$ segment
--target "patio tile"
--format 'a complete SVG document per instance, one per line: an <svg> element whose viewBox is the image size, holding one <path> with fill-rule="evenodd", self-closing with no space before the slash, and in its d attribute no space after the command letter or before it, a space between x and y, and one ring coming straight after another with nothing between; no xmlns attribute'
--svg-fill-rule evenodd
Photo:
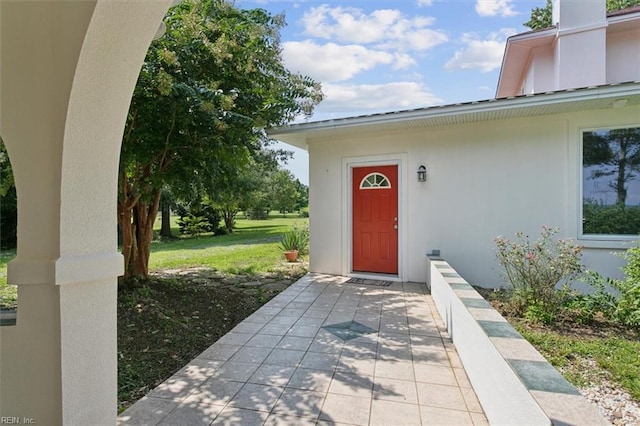
<svg viewBox="0 0 640 426"><path fill-rule="evenodd" d="M420 405L427 406L445 408L456 410L464 410L466 406L464 399L460 390L458 387L423 383L417 383L418 398Z"/></svg>
<svg viewBox="0 0 640 426"><path fill-rule="evenodd" d="M337 394L361 397L371 398L372 394L373 382L370 377L365 377L355 374L349 374L342 372L336 372L333 377L328 392L333 394Z"/></svg>
<svg viewBox="0 0 640 426"><path fill-rule="evenodd" d="M421 413L424 424L449 425L463 426L464 425L472 425L474 424L468 412L442 408L426 406L421 406Z"/></svg>
<svg viewBox="0 0 640 426"><path fill-rule="evenodd" d="M328 353L307 352L300 363L300 367L319 370L334 371L337 365L341 355Z"/></svg>
<svg viewBox="0 0 640 426"><path fill-rule="evenodd" d="M369 417L371 401L371 398L362 398L354 396L331 394L330 392L326 397L320 416L320 420L327 420L333 422L355 425L367 425L369 421Z"/></svg>
<svg viewBox="0 0 640 426"><path fill-rule="evenodd" d="M265 412L244 409L233 407L227 407L219 414L213 422L212 425L236 426L240 425L245 426L261 426L266 420L269 414Z"/></svg>
<svg viewBox="0 0 640 426"><path fill-rule="evenodd" d="M162 399L145 396L128 409L118 417L118 424L135 425L154 425L158 423L174 409L178 406L178 403L167 399Z"/></svg>
<svg viewBox="0 0 640 426"><path fill-rule="evenodd" d="M446 351L431 349L412 348L411 352L415 363L420 363L433 364L448 367L450 366L449 358Z"/></svg>
<svg viewBox="0 0 640 426"><path fill-rule="evenodd" d="M295 325L300 326L315 326L320 327L324 322L324 318L302 317L295 323Z"/></svg>
<svg viewBox="0 0 640 426"><path fill-rule="evenodd" d="M306 351L312 343L313 339L308 337L289 336L285 336L280 341L277 346L277 348L282 349L286 349Z"/></svg>
<svg viewBox="0 0 640 426"><path fill-rule="evenodd" d="M339 371L351 374L359 374L359 375L372 377L374 373L376 361L373 359L362 359L345 357L341 357L336 369L336 371Z"/></svg>
<svg viewBox="0 0 640 426"><path fill-rule="evenodd" d="M229 403L229 405L234 407L261 411L270 412L285 388L280 387L247 383L242 387Z"/></svg>
<svg viewBox="0 0 640 426"><path fill-rule="evenodd" d="M243 333L254 334L260 330L264 325L256 322L245 322L243 321L235 327L232 330L233 333Z"/></svg>
<svg viewBox="0 0 640 426"><path fill-rule="evenodd" d="M286 386L295 371L295 367L289 367L274 365L269 365L265 364L260 366L247 382L257 384L277 386Z"/></svg>
<svg viewBox="0 0 640 426"><path fill-rule="evenodd" d="M306 417L317 418L320 412L322 404L324 401L325 393L312 391L295 389L291 388L286 388L271 412L276 413L285 414L300 417Z"/></svg>
<svg viewBox="0 0 640 426"><path fill-rule="evenodd" d="M271 348L253 347L245 346L237 351L234 355L229 361L238 362L256 363L261 364L267 357L271 353L272 349Z"/></svg>
<svg viewBox="0 0 640 426"><path fill-rule="evenodd" d="M224 361L215 361L207 359L199 358L195 358L185 366L174 374L177 376L186 376L193 379L200 379L205 380L224 364Z"/></svg>
<svg viewBox="0 0 640 426"><path fill-rule="evenodd" d="M289 426L293 425L298 426L315 426L316 422L315 418L308 418L298 417L273 413L269 415L269 416L263 426Z"/></svg>
<svg viewBox="0 0 640 426"><path fill-rule="evenodd" d="M258 363L236 362L232 361L228 361L211 375L212 378L246 382L261 364Z"/></svg>
<svg viewBox="0 0 640 426"><path fill-rule="evenodd" d="M273 335L263 334L257 334L245 344L245 347L255 347L272 348L272 349L276 347L280 341L282 337Z"/></svg>
<svg viewBox="0 0 640 426"><path fill-rule="evenodd" d="M172 376L154 389L148 394L149 397L168 399L176 401L181 401L186 397L206 379L204 378L196 378L196 379L185 376Z"/></svg>
<svg viewBox="0 0 640 426"><path fill-rule="evenodd" d="M226 405L240 389L244 383L240 382L215 379L209 379L191 393L183 402L187 404L203 404Z"/></svg>
<svg viewBox="0 0 640 426"><path fill-rule="evenodd" d="M411 347L417 349L445 350L444 344L442 340L439 336L434 336L418 335L414 334L410 336Z"/></svg>
<svg viewBox="0 0 640 426"><path fill-rule="evenodd" d="M211 346L199 355L198 358L213 360L226 361L230 359L242 346L240 345L230 345L222 344L217 342Z"/></svg>
<svg viewBox="0 0 640 426"><path fill-rule="evenodd" d="M457 386L457 381L454 373L451 368L427 364L414 364L415 375L415 379L417 382L430 383L442 385Z"/></svg>
<svg viewBox="0 0 640 426"><path fill-rule="evenodd" d="M490 425L486 417L483 413L479 413L469 412L470 416L472 419L474 426L488 426Z"/></svg>
<svg viewBox="0 0 640 426"><path fill-rule="evenodd" d="M271 323L264 326L260 331L260 335L267 335L282 336L286 335L290 328L290 326L282 324L271 324Z"/></svg>
<svg viewBox="0 0 640 426"><path fill-rule="evenodd" d="M413 363L409 361L387 360L383 360L377 359L375 366L375 377L381 377L392 378L400 380L414 380L414 374Z"/></svg>
<svg viewBox="0 0 640 426"><path fill-rule="evenodd" d="M305 337L314 338L320 328L319 324L314 326L308 325L294 325L288 330L287 336Z"/></svg>
<svg viewBox="0 0 640 426"><path fill-rule="evenodd" d="M294 316L289 316L277 315L270 321L269 321L268 325L272 325L275 324L291 326L298 320L298 317Z"/></svg>
<svg viewBox="0 0 640 426"><path fill-rule="evenodd" d="M428 295L421 293L422 286L398 283L382 288L339 284L346 278L309 274L287 289L184 367L144 399L150 405L146 408L136 404L119 417L119 424L147 424L186 425L197 424L262 425L360 425L487 424L486 418L463 368L458 355ZM346 341L324 328L341 323L349 323L348 333L353 333ZM130 412L135 414L135 419L128 417Z"/></svg>
<svg viewBox="0 0 640 426"><path fill-rule="evenodd" d="M225 335L216 342L220 344L235 345L243 345L255 335L251 333L242 333L230 332Z"/></svg>
<svg viewBox="0 0 640 426"><path fill-rule="evenodd" d="M418 404L416 385L414 381L397 380L395 379L380 377L374 378L373 397L375 399L415 404Z"/></svg>
<svg viewBox="0 0 640 426"><path fill-rule="evenodd" d="M183 403L175 409L158 424L159 425L173 426L178 425L210 425L214 418L224 409L224 405L198 404L185 404Z"/></svg>
<svg viewBox="0 0 640 426"><path fill-rule="evenodd" d="M264 363L267 364L294 367L298 366L298 365L306 353L303 351L292 350L284 349L274 349L269 356L265 359Z"/></svg>
<svg viewBox="0 0 640 426"><path fill-rule="evenodd" d="M372 401L371 416L369 425L374 426L387 426L392 425L396 426L411 425L418 425L422 424L418 405L409 404L382 400L374 400ZM426 422L423 424L431 424Z"/></svg>
<svg viewBox="0 0 640 426"><path fill-rule="evenodd" d="M292 388L304 390L309 390L321 392L326 392L329 388L333 376L333 372L322 370L318 370L302 368L297 368L287 385L287 388Z"/></svg>

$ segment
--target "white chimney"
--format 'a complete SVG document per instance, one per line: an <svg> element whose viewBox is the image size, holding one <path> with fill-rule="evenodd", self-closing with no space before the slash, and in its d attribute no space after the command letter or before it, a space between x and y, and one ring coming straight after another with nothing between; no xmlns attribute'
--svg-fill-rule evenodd
<svg viewBox="0 0 640 426"><path fill-rule="evenodd" d="M556 90L606 84L606 29L607 25L606 10L606 0L553 0L553 9L552 18L558 29L558 35L556 49Z"/></svg>

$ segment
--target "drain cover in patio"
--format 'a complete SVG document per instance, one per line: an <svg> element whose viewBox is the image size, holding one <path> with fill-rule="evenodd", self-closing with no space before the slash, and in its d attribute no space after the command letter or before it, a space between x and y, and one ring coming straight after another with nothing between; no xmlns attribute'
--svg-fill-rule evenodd
<svg viewBox="0 0 640 426"><path fill-rule="evenodd" d="M391 285L392 283L391 281L387 281L371 279L357 278L351 278L345 283L350 284L364 285L377 286L381 286L385 287Z"/></svg>
<svg viewBox="0 0 640 426"><path fill-rule="evenodd" d="M367 334L373 333L377 331L356 321L350 321L321 327L330 332L345 341L357 338Z"/></svg>

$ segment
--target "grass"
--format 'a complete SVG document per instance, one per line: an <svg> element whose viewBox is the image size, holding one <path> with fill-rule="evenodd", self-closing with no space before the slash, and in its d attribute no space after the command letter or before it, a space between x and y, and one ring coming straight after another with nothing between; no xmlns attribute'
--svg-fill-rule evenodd
<svg viewBox="0 0 640 426"><path fill-rule="evenodd" d="M204 266L213 268L221 272L233 274L253 274L272 271L282 258L282 252L278 247L281 235L292 227L294 223L303 224L309 223L307 219L289 217L283 218L279 215L273 215L269 220L256 220L238 219L236 228L232 234L217 236L206 235L194 237L182 237L170 240L158 240L153 243L149 267L151 271L185 267ZM178 235L177 227L173 235Z"/></svg>
<svg viewBox="0 0 640 426"><path fill-rule="evenodd" d="M268 220L250 220L239 218L234 233L220 236L204 235L194 237L180 236L175 217L172 217L172 232L178 238L167 240L156 239L152 244L152 250L149 267L151 271L199 266L208 267L224 273L253 275L266 272L272 272L280 263L283 254L277 246L281 235L295 224L308 224L308 218L298 218L297 214L284 215L273 212ZM17 286L7 284L6 270L8 262L15 257L15 250L0 252L0 306L12 308L17 307ZM160 231L160 218L157 219L155 230Z"/></svg>
<svg viewBox="0 0 640 426"><path fill-rule="evenodd" d="M562 371L564 376L575 386L582 387L599 382L601 378L608 378L619 384L623 388L636 400L640 401L640 346L640 340L631 338L609 336L587 337L579 337L567 336L553 330L536 331L522 324L515 324L518 331L531 343L535 346L552 365ZM595 369L590 361L595 361Z"/></svg>
<svg viewBox="0 0 640 426"><path fill-rule="evenodd" d="M599 314L590 322L581 321L579 316L570 310L561 312L555 322L547 325L531 321L517 316L511 306L506 292L480 289L480 293L513 324L516 329L556 368L561 372L566 379L578 388L584 388L607 381L611 381L631 395L636 401L640 403L640 333L636 330L621 325L605 318Z"/></svg>
<svg viewBox="0 0 640 426"><path fill-rule="evenodd" d="M17 286L7 284L7 263L14 258L16 254L15 250L6 251L0 252L0 306L5 307L13 308L17 307Z"/></svg>

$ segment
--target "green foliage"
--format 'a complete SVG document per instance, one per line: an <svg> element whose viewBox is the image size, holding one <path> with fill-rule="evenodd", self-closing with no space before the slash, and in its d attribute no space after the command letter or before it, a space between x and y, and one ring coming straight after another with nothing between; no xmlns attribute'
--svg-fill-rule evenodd
<svg viewBox="0 0 640 426"><path fill-rule="evenodd" d="M612 318L617 304L616 298L611 291L614 287L613 280L604 278L599 274L593 271L587 271L586 276L586 282L594 291L588 294L573 292L565 301L564 308L570 312L572 316L576 318L578 322L585 324L593 323L596 317L600 314L605 318Z"/></svg>
<svg viewBox="0 0 640 426"><path fill-rule="evenodd" d="M186 205L180 204L176 206L176 212L180 217L177 222L179 226L181 234L192 235L199 235L203 233L212 233L215 235L220 235L226 233L225 229L220 227L221 218L218 212L211 205L197 203Z"/></svg>
<svg viewBox="0 0 640 426"><path fill-rule="evenodd" d="M543 29L552 26L552 4L551 0L547 0L544 8L537 7L532 10L530 20L524 23L523 25L533 30ZM607 11L610 12L633 6L640 5L640 0L607 0Z"/></svg>
<svg viewBox="0 0 640 426"><path fill-rule="evenodd" d="M304 207L300 209L300 217L304 218L308 218L309 216L309 209L308 207Z"/></svg>
<svg viewBox="0 0 640 426"><path fill-rule="evenodd" d="M309 241L309 230L308 226L300 226L295 223L292 229L284 233L280 242L279 247L284 251L297 251L301 256L307 253Z"/></svg>
<svg viewBox="0 0 640 426"><path fill-rule="evenodd" d="M516 233L516 240L512 241L500 236L495 239L497 257L504 270L506 278L512 289L512 295L511 300L517 311L533 320L549 323L553 321L558 310L566 297L567 291L556 291L556 286L562 281L569 281L581 274L584 268L580 261L582 252L582 247L576 245L569 239L553 240L554 235L558 233L558 228L549 228L545 226L542 230L540 239L533 241L527 236L520 232Z"/></svg>
<svg viewBox="0 0 640 426"><path fill-rule="evenodd" d="M0 137L0 250L7 250L16 248L17 242L17 197L13 174L9 157L2 139Z"/></svg>
<svg viewBox="0 0 640 426"><path fill-rule="evenodd" d="M583 202L583 234L590 234L621 235L636 235L640 234L640 206L625 206L621 204L608 205L586 198Z"/></svg>
<svg viewBox="0 0 640 426"><path fill-rule="evenodd" d="M293 73L286 69L282 61L279 33L285 22L282 15L273 16L261 9L243 10L226 1L184 0L170 10L165 20L167 29L164 36L153 42L145 59L132 100L122 145L118 204L121 229L135 229L124 234L123 252L128 267L135 255L124 251L136 247L140 250L149 244L153 233L149 231L158 209L159 191L167 185L178 198L189 199L200 197L225 183L233 181L234 169L248 164L269 141L263 128L285 125L299 115L309 115L322 97L319 84L308 77ZM225 214L225 223L232 227L234 216ZM128 215L123 212L134 209L135 213ZM138 259L145 259L145 253L139 253Z"/></svg>
<svg viewBox="0 0 640 426"><path fill-rule="evenodd" d="M552 0L546 0L546 4L544 8L535 7L531 12L530 20L522 24L533 30L537 30L547 28L552 25Z"/></svg>
<svg viewBox="0 0 640 426"><path fill-rule="evenodd" d="M640 329L640 247L634 247L626 251L625 256L627 263L623 270L625 275L624 279L620 281L613 281L615 287L620 293L614 314L614 318L623 324Z"/></svg>
<svg viewBox="0 0 640 426"><path fill-rule="evenodd" d="M576 386L583 386L597 381L600 377L593 377L588 370L584 370L585 363L594 361L610 375L612 379L619 383L635 398L640 398L640 378L638 374L640 370L640 341L628 339L623 337L601 337L588 339L567 337L549 330L543 332L530 330L516 324L516 327L523 337L535 346L554 367L562 369L565 377Z"/></svg>

